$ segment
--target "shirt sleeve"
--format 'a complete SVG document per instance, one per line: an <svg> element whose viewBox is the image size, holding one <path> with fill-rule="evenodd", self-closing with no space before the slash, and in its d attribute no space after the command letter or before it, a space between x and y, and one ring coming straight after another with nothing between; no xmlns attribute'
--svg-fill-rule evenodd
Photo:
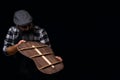
<svg viewBox="0 0 120 80"><path fill-rule="evenodd" d="M14 44L13 41L14 43L14 39L13 30L14 29L10 28L9 29L4 40L3 51L4 52L6 52L6 48Z"/></svg>
<svg viewBox="0 0 120 80"><path fill-rule="evenodd" d="M43 43L44 43L51 47L50 41L47 33L45 29L41 29L40 34L40 42Z"/></svg>

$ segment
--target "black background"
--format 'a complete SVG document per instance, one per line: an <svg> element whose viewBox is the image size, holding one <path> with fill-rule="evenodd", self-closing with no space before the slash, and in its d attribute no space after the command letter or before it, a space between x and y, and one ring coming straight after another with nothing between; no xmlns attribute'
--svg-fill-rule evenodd
<svg viewBox="0 0 120 80"><path fill-rule="evenodd" d="M119 64L120 62L119 54L120 46L119 47L120 43L120 37L119 39L120 31L120 23L119 25L120 21L120 16L114 16L110 15L112 16L96 16L96 29L97 33L96 31L97 36L96 38L96 42L98 49L97 48L98 52L97 50L98 60L98 67L97 65L98 69L99 77L103 79L119 80L120 78L119 76L120 72Z"/></svg>
<svg viewBox="0 0 120 80"><path fill-rule="evenodd" d="M3 80L7 75L8 77L8 73L12 74L12 73L9 69L9 65L7 57L3 54L2 49L3 45L3 41L8 29L11 25L14 25L13 20L13 15L14 11L21 9L25 9L30 12L30 13L33 17L33 19L34 23L40 25L40 26L45 28L48 33L52 46L52 47L55 52L55 54L60 56L64 59L63 60L65 67L61 74L59 75L60 79L66 80L69 78L77 79L79 78L82 80L91 80L89 79L96 80L97 73L99 72L101 73L104 67L103 68L103 63L100 65L102 61L98 61L104 58L103 51L101 51L105 48L113 48L113 44L115 46L112 41L111 45L107 42L108 38L106 37L104 36L107 35L106 31L104 30L103 29L106 23L105 24L101 24L100 17L97 17L96 20L98 22L92 21L96 18L92 16L87 14L87 10L84 10L81 6L80 8L79 3L67 2L62 2L58 1L54 2L50 1L46 2L41 2L29 0L15 0L17 1L9 2L1 2L0 13L0 25L1 23L0 30L0 57L0 73L2 74ZM101 32L103 32L106 34L101 34ZM98 66L102 66L102 69ZM105 37L105 40L101 40L104 38Z"/></svg>

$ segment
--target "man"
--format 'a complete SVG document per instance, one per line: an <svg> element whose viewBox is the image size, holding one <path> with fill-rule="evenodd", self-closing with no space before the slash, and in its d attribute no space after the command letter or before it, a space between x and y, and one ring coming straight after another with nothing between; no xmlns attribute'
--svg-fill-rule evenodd
<svg viewBox="0 0 120 80"><path fill-rule="evenodd" d="M31 75L37 70L32 69L36 67L33 66L34 63L30 60L24 56L19 53L17 49L17 46L24 42L29 41L35 41L43 43L49 45L47 46L51 46L50 43L47 33L44 29L38 26L33 24L32 22L32 18L30 14L25 10L19 10L14 13L14 17L13 20L15 24L15 26L11 26L8 31L4 40L4 43L3 50L6 56L10 56L13 57L13 61L15 62L15 67L13 68L17 69L14 71L16 71L15 75L17 79L18 80L32 80ZM61 57L57 56L56 57L57 59L62 60Z"/></svg>

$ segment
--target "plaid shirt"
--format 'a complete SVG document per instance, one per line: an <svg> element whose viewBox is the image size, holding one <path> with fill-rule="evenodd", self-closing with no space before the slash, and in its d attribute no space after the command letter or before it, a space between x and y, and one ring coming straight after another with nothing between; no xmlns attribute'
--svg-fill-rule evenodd
<svg viewBox="0 0 120 80"><path fill-rule="evenodd" d="M40 26L34 26L34 32L30 32L32 33L25 35L27 36L23 36L22 37L21 32L17 27L13 26L11 27L10 27L4 41L3 51L6 52L6 48L13 45L17 44L20 40L25 39L23 40L35 41L39 41L39 42L47 44L49 47L50 45L49 39L47 33L44 29L39 27Z"/></svg>

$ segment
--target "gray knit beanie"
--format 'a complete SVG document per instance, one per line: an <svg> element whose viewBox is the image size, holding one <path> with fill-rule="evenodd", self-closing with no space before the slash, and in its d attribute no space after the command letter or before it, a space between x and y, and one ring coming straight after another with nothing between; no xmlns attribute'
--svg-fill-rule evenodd
<svg viewBox="0 0 120 80"><path fill-rule="evenodd" d="M18 10L20 11L16 11L14 14L14 16L13 20L16 25L24 25L29 23L32 22L32 18L30 14L25 10Z"/></svg>

